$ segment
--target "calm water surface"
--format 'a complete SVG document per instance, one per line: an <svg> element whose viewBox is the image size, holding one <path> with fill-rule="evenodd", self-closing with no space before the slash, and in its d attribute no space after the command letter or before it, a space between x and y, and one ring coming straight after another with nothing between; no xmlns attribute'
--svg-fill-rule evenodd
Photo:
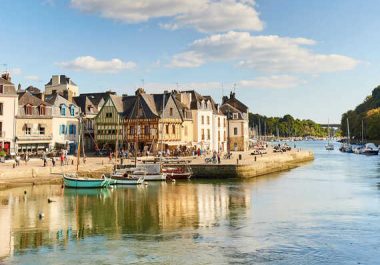
<svg viewBox="0 0 380 265"><path fill-rule="evenodd" d="M177 264L380 264L380 156L369 157L325 151L321 142L310 142L300 144L315 151L316 160L291 171L245 181L226 180L222 181L200 181L196 180L172 183L156 183L143 187L128 187L97 191L64 190L59 186L42 186L14 189L0 192L0 264L124 264L128 263ZM40 212L44 213L44 219L37 218ZM49 204L47 198L56 201Z"/></svg>

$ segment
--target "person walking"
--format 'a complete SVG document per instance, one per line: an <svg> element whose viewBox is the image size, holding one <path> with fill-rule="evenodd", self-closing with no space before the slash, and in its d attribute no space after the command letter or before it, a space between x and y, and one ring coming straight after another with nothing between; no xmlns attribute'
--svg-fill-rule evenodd
<svg viewBox="0 0 380 265"><path fill-rule="evenodd" d="M51 159L52 165L54 168L55 166L55 160L54 155Z"/></svg>
<svg viewBox="0 0 380 265"><path fill-rule="evenodd" d="M64 155L62 151L60 158L61 164L62 167L64 164Z"/></svg>
<svg viewBox="0 0 380 265"><path fill-rule="evenodd" d="M218 152L217 156L218 164L222 163L221 162L220 153Z"/></svg>

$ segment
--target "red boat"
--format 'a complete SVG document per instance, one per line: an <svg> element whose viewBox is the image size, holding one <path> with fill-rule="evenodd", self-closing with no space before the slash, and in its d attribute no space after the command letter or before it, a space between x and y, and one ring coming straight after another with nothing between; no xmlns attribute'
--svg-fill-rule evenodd
<svg viewBox="0 0 380 265"><path fill-rule="evenodd" d="M187 165L167 165L162 167L162 173L163 173L167 174L167 178L170 179L187 179L191 178L192 173L191 168Z"/></svg>

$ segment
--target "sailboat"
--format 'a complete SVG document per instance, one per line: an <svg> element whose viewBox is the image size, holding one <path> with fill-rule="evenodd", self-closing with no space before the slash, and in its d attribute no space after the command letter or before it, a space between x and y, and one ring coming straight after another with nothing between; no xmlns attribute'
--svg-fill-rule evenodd
<svg viewBox="0 0 380 265"><path fill-rule="evenodd" d="M349 121L347 117L347 142L342 144L342 146L338 149L342 152L349 153L353 153L353 149L350 143L350 138Z"/></svg>
<svg viewBox="0 0 380 265"><path fill-rule="evenodd" d="M333 150L334 150L334 144L330 142L331 138L330 132L329 121L328 122L328 142L325 146L326 150L330 151Z"/></svg>
<svg viewBox="0 0 380 265"><path fill-rule="evenodd" d="M111 180L104 175L100 178L94 178L80 177L78 176L78 172L80 160L80 151L82 136L82 119L83 118L79 117L79 135L78 139L77 158L77 163L76 172L70 173L63 173L63 178L64 186L67 188L101 188L110 186Z"/></svg>

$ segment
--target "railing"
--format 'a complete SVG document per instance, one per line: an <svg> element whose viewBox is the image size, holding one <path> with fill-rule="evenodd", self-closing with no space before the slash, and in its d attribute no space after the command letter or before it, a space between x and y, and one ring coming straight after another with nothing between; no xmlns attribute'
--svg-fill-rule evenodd
<svg viewBox="0 0 380 265"><path fill-rule="evenodd" d="M39 134L38 132L34 132L36 133L21 135L17 136L18 140L52 140L52 135Z"/></svg>

